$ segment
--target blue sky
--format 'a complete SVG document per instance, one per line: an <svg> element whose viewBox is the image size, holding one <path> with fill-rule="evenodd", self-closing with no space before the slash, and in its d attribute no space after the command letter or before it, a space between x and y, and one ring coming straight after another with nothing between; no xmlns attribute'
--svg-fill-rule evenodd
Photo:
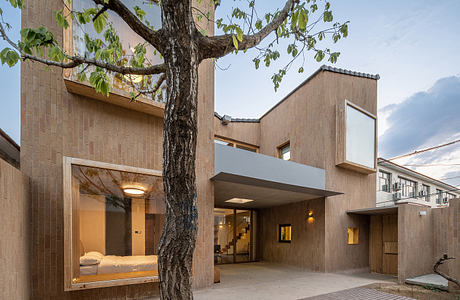
<svg viewBox="0 0 460 300"><path fill-rule="evenodd" d="M380 154L387 157L434 145L458 137L460 133L459 117L460 83L460 41L458 37L460 0L434 1L368 1L364 0L342 1L331 1L335 21L350 21L348 38L328 47L341 52L338 63L334 66L379 75L378 91ZM307 56L304 73L300 74L293 67L275 93L270 77L287 61L282 59L267 69L263 67L255 71L252 60L256 52L249 51L245 54L231 55L218 60L218 66L226 70L216 68L215 87L215 108L218 113L239 117L259 117L325 62L315 63L311 54ZM0 84L2 91L0 117L0 127L19 143L20 137L20 107L19 66L12 69L1 65ZM456 145L431 154L437 162L460 163L460 146ZM439 178L460 174L460 167L451 167L422 168L417 170ZM4 0L0 5L8 22L18 29L20 22L20 12L11 9ZM242 0L222 1L222 5L216 11L216 18L228 15L234 5L248 5ZM282 7L284 1L258 0L255 5L260 12ZM458 178L448 182L456 185L460 183ZM13 32L14 41L18 39L17 30ZM419 105L430 102L431 106ZM0 48L6 44L1 40ZM411 159L421 160L420 156ZM392 142L396 137L398 142Z"/></svg>

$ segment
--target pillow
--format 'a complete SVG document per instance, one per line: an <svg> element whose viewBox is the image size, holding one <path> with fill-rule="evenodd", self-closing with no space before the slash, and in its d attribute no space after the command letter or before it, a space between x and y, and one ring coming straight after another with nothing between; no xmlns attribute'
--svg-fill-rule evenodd
<svg viewBox="0 0 460 300"><path fill-rule="evenodd" d="M96 265L100 263L103 256L101 253L93 251L94 252L89 252L85 254L86 255L80 257L80 264L81 266Z"/></svg>

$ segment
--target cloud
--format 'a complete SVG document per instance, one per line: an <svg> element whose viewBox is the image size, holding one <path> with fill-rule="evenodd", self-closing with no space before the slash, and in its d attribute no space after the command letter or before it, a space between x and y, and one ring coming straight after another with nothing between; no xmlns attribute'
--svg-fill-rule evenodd
<svg viewBox="0 0 460 300"><path fill-rule="evenodd" d="M449 77L438 80L427 92L418 92L399 104L383 108L378 112L386 116L385 121L388 127L380 137L379 154L384 157L391 157L410 152L423 147L427 147L436 145L440 143L451 141L453 136L460 135L460 77Z"/></svg>
<svg viewBox="0 0 460 300"><path fill-rule="evenodd" d="M380 135L379 140L379 156L388 158L460 139L460 77L453 76L440 79L427 91L416 93L399 104L386 106L379 111L379 123L385 124L379 128ZM460 143L401 159L395 160L396 163L404 165L414 165L410 168L434 178L447 178L460 176ZM460 185L460 180L456 178L444 180L455 186Z"/></svg>

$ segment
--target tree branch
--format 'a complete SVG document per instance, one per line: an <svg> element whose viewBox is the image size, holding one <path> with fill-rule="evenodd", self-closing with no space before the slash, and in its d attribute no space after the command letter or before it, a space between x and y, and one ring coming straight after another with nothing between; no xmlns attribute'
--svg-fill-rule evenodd
<svg viewBox="0 0 460 300"><path fill-rule="evenodd" d="M96 4L101 5L111 10L120 16L133 31L152 45L161 53L162 53L164 46L164 39L162 36L163 29L156 30L158 31L153 30L146 25L134 14L119 0L109 0L107 4L104 0L92 0Z"/></svg>
<svg viewBox="0 0 460 300"><path fill-rule="evenodd" d="M66 55L68 62L62 62L46 59L42 57L31 55L25 52L15 43L7 36L4 28L2 23L0 21L0 36L12 47L20 54L22 59L24 60L28 59L42 63L49 66L55 66L60 67L65 69L70 68L74 68L80 65L85 64L91 65L103 68L110 71L116 72L121 74L146 75L158 74L166 72L166 64L160 64L142 68L133 67L125 66L120 66L112 64L97 60L93 58L89 58L78 56L70 56Z"/></svg>
<svg viewBox="0 0 460 300"><path fill-rule="evenodd" d="M452 257L448 257L447 253L446 255L445 253L435 264L433 268L433 271L439 275L452 282L456 284L456 285L460 287L460 282L454 278L451 277L438 270L438 267L446 261L451 260L456 258Z"/></svg>
<svg viewBox="0 0 460 300"><path fill-rule="evenodd" d="M289 14L289 12L293 9L294 5L297 0L288 0L283 8L275 19L264 27L257 33L250 35L243 35L243 39L239 44L237 49L234 48L232 34L227 34L218 36L208 37L200 35L198 38L199 46L201 50L201 59L212 58L219 58L235 50L243 50L251 48L257 45L272 32L274 31L282 24Z"/></svg>

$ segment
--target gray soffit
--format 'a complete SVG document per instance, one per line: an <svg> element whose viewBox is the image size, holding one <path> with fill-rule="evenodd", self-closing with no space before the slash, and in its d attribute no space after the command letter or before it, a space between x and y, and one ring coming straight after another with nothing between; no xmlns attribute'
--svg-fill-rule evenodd
<svg viewBox="0 0 460 300"><path fill-rule="evenodd" d="M367 215L373 215L392 214L397 214L398 212L398 207L396 206L385 206L381 207L377 207L358 209L352 210L348 210L347 212L348 214Z"/></svg>
<svg viewBox="0 0 460 300"><path fill-rule="evenodd" d="M274 157L226 146L225 145L215 144L215 174L211 179L215 181L215 197L216 205L222 205L231 206L224 201L233 198L242 198L258 200L241 206L248 207L264 207L278 205L310 199L337 195L342 193L325 190L325 170L293 162L282 160Z"/></svg>

